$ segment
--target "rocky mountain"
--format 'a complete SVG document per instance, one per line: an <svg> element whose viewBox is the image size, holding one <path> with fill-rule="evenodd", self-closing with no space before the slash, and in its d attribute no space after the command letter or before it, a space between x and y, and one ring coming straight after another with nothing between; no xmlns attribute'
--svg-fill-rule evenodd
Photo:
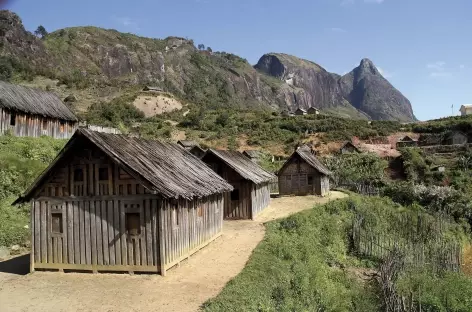
<svg viewBox="0 0 472 312"><path fill-rule="evenodd" d="M408 100L404 99L378 72L372 73L353 71L351 80L350 74L343 77L330 73L315 63L284 54L265 54L254 68L244 59L230 53L203 51L196 48L193 41L184 38L170 37L162 40L142 37L94 27L77 27L58 30L40 39L25 30L20 18L12 12L0 10L0 75L5 79L12 79L20 83L41 76L57 82L57 86L66 86L69 93L87 94L88 102L81 104L81 96L78 96L78 105L86 106L95 101L101 101L125 94L131 89L138 89L144 85L157 86L187 102L210 107L222 106L265 107L294 110L299 107L307 108L313 106L334 114L358 118L414 120Z"/></svg>
<svg viewBox="0 0 472 312"><path fill-rule="evenodd" d="M405 97L384 78L370 59L363 59L358 67L349 73L339 79L339 86L343 96L356 108L370 116L374 119L383 120L392 120L409 121L416 120L409 100Z"/></svg>
<svg viewBox="0 0 472 312"><path fill-rule="evenodd" d="M295 105L306 108L313 106L322 109L342 109L352 115L355 110L360 114L375 120L392 120L409 121L416 120L410 102L382 76L373 63L367 59L363 59L358 67L348 74L341 76L328 72L318 64L292 56L284 54L271 53L263 56L254 67L260 71L283 81L287 84L302 89L298 93Z"/></svg>

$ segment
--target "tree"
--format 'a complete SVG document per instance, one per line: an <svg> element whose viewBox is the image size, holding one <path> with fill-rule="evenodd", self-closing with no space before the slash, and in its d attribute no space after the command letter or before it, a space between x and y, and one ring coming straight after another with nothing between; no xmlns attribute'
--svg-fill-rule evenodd
<svg viewBox="0 0 472 312"><path fill-rule="evenodd" d="M199 50L204 50L205 49L205 45L203 44L199 44L198 47Z"/></svg>
<svg viewBox="0 0 472 312"><path fill-rule="evenodd" d="M207 47L207 51L211 53L213 52L211 48L212 47Z"/></svg>
<svg viewBox="0 0 472 312"><path fill-rule="evenodd" d="M45 27L41 25L39 26L38 27L34 33L35 33L35 35L41 38L45 37L48 33L45 28Z"/></svg>
<svg viewBox="0 0 472 312"><path fill-rule="evenodd" d="M0 80L7 81L9 81L12 77L13 71L13 67L9 59L5 58L6 57L1 57L0 60Z"/></svg>

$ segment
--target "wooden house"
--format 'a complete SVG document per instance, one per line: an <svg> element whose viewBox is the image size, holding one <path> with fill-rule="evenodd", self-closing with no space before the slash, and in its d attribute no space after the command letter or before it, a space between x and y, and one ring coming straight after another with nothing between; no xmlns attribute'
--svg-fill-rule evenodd
<svg viewBox="0 0 472 312"><path fill-rule="evenodd" d="M181 140L176 143L188 151L192 154L199 158L202 158L206 151L200 147L198 143L196 141L190 140Z"/></svg>
<svg viewBox="0 0 472 312"><path fill-rule="evenodd" d="M278 172L279 192L280 195L315 195L324 196L329 193L329 177L331 173L316 157L308 146L297 147L295 151Z"/></svg>
<svg viewBox="0 0 472 312"><path fill-rule="evenodd" d="M71 137L77 128L77 118L71 111L57 96L52 93L12 84L6 82L0 81L0 135L10 133L15 136L20 136L39 137L43 135L61 139L66 139Z"/></svg>
<svg viewBox="0 0 472 312"><path fill-rule="evenodd" d="M314 107L310 107L307 111L308 114L317 115L319 115L320 111L318 109Z"/></svg>
<svg viewBox="0 0 472 312"><path fill-rule="evenodd" d="M150 92L163 92L163 89L159 87L151 86L145 86L143 89L143 91Z"/></svg>
<svg viewBox="0 0 472 312"><path fill-rule="evenodd" d="M296 110L295 110L294 114L297 115L306 115L307 113L307 111L305 109L299 108Z"/></svg>
<svg viewBox="0 0 472 312"><path fill-rule="evenodd" d="M266 171L241 153L236 151L225 151L209 149L202 159L207 164L216 172L232 185L234 189L231 193L225 194L224 205L224 215L225 219L254 219L256 215L269 205L270 199L270 182L276 179L275 175Z"/></svg>
<svg viewBox="0 0 472 312"><path fill-rule="evenodd" d="M459 131L454 131L444 135L444 138L442 144L445 145L457 145L466 144L468 143L468 139L467 135Z"/></svg>
<svg viewBox="0 0 472 312"><path fill-rule="evenodd" d="M405 136L397 142L396 146L397 148L408 147L417 147L418 145L418 141L414 139L409 136Z"/></svg>
<svg viewBox="0 0 472 312"><path fill-rule="evenodd" d="M340 153L342 154L357 153L361 153L361 152L352 142L348 141L349 142L344 143L342 147L340 149Z"/></svg>
<svg viewBox="0 0 472 312"><path fill-rule="evenodd" d="M87 129L79 129L50 165L16 203L31 202L31 231L32 237L31 270L40 269L146 272L165 274L166 270L183 260L216 238L221 234L223 222L223 194L232 190L231 186L200 160L175 144L128 137L124 135L94 132Z"/></svg>

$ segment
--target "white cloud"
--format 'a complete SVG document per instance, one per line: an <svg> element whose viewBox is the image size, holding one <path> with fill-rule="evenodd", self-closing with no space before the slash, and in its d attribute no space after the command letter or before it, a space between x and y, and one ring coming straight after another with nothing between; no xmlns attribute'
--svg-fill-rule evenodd
<svg viewBox="0 0 472 312"><path fill-rule="evenodd" d="M355 1L353 0L342 0L340 4L341 6L345 7L353 5Z"/></svg>
<svg viewBox="0 0 472 312"><path fill-rule="evenodd" d="M453 76L452 73L448 72L441 71L443 72L431 72L430 75L431 78L451 78Z"/></svg>
<svg viewBox="0 0 472 312"><path fill-rule="evenodd" d="M129 17L116 17L116 16L112 19L117 23L118 23L127 28L132 28L130 29L138 30L140 29L138 24L136 21Z"/></svg>
<svg viewBox="0 0 472 312"><path fill-rule="evenodd" d="M393 73L388 72L379 67L376 67L377 69L384 78L389 78L393 77Z"/></svg>
<svg viewBox="0 0 472 312"><path fill-rule="evenodd" d="M438 61L436 62L427 64L426 66L429 70L430 69L438 71L443 71L445 67L446 63L442 61Z"/></svg>
<svg viewBox="0 0 472 312"><path fill-rule="evenodd" d="M430 70L429 76L432 78L439 78L437 79L443 78L441 79L447 78L451 78L454 74L448 70L447 71L446 62L442 61L437 61L437 62L426 64L426 68Z"/></svg>
<svg viewBox="0 0 472 312"><path fill-rule="evenodd" d="M332 32L341 33L346 33L347 31L345 29L341 28L334 27L330 29Z"/></svg>

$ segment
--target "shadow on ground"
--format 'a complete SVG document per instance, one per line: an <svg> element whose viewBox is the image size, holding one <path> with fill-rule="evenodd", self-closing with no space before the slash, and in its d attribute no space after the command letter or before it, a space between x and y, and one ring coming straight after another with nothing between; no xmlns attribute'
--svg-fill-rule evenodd
<svg viewBox="0 0 472 312"><path fill-rule="evenodd" d="M29 273L30 256L31 255L28 254L20 256L1 262L0 263L0 272L2 273L6 273L20 275L25 275Z"/></svg>

